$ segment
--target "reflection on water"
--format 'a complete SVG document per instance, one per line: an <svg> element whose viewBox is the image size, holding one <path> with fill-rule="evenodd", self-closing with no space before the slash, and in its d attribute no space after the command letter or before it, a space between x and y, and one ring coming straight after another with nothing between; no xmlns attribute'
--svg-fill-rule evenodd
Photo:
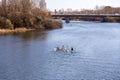
<svg viewBox="0 0 120 80"><path fill-rule="evenodd" d="M13 33L9 35L4 35L0 36L0 80L120 80L120 53L119 55L120 49L120 32L119 23L101 23L85 22L81 22L73 21L69 24L63 23L64 27L61 29L52 30L46 31L30 31L23 33ZM58 52L54 52L53 49L54 47L63 45L71 47L74 47L75 51L75 53Z"/></svg>
<svg viewBox="0 0 120 80"><path fill-rule="evenodd" d="M32 40L38 39L41 40L45 40L47 37L47 32L44 30L34 30L32 31L28 31L19 33L13 32L15 33L5 34L1 34L0 36L4 36L2 37L7 36L11 36L20 38L26 41L29 40L27 41Z"/></svg>
<svg viewBox="0 0 120 80"><path fill-rule="evenodd" d="M47 37L47 32L43 30L39 30L35 31L29 31L22 33L15 33L13 34L14 36L22 38L22 39L27 41L28 40L36 40L34 39L45 40Z"/></svg>

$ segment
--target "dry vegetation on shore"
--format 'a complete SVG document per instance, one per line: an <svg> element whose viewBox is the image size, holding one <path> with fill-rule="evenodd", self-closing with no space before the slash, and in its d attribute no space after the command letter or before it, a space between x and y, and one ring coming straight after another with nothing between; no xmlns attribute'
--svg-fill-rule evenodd
<svg viewBox="0 0 120 80"><path fill-rule="evenodd" d="M10 30L12 29L0 29L0 34L10 33L17 32L24 32L34 30L36 29L31 29L21 28L18 28L14 29Z"/></svg>
<svg viewBox="0 0 120 80"><path fill-rule="evenodd" d="M46 8L46 4L45 0L2 0L0 6L0 33L9 32L19 32L28 30L39 29L48 29L61 28L62 26L61 22L53 20L50 15L48 10Z"/></svg>

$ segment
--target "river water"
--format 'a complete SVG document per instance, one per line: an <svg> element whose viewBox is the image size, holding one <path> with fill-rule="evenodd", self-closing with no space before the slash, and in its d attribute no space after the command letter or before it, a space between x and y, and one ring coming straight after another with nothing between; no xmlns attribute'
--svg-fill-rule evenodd
<svg viewBox="0 0 120 80"><path fill-rule="evenodd" d="M63 28L61 29L50 30L44 31L33 31L22 33L15 33L7 35L1 35L0 38L0 80L120 80L120 23L104 23L86 22L72 21L68 24L67 24L63 22ZM55 52L54 53L53 48L57 46L59 46L64 45L69 47L73 47L75 51L73 53L67 52Z"/></svg>

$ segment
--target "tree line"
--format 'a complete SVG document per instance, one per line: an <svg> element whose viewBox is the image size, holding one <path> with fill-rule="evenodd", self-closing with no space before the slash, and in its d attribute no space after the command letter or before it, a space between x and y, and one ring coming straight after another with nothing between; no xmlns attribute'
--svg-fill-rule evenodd
<svg viewBox="0 0 120 80"><path fill-rule="evenodd" d="M42 29L41 28L47 29L56 28L62 27L61 23L52 19L51 18L49 12L46 8L46 4L45 0L2 0L0 4L0 29L12 29L24 27L29 29L30 28L38 29L38 28Z"/></svg>
<svg viewBox="0 0 120 80"><path fill-rule="evenodd" d="M56 8L54 12L61 14L120 14L120 7L104 6L97 6L93 9L83 9L79 10L75 9L77 10L72 10L71 8L65 9L67 10L62 9L56 10Z"/></svg>

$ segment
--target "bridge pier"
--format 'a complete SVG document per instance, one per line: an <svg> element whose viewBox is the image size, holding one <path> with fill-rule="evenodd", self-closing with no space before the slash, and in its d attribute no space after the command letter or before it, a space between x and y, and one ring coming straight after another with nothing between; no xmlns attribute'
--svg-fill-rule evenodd
<svg viewBox="0 0 120 80"><path fill-rule="evenodd" d="M105 22L105 18L103 17L101 17L100 20L100 22Z"/></svg>
<svg viewBox="0 0 120 80"><path fill-rule="evenodd" d="M70 23L70 18L68 17L66 17L65 20L66 23Z"/></svg>

